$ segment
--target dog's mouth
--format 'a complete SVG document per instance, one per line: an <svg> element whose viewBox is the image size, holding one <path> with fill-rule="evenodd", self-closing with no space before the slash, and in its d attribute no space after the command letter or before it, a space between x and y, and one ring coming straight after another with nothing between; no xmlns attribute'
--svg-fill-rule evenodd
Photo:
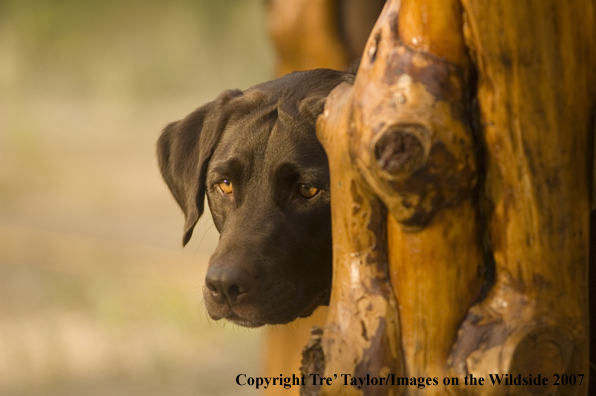
<svg viewBox="0 0 596 396"><path fill-rule="evenodd" d="M243 316L238 313L228 304L222 304L218 306L207 310L212 319L217 320L225 319L233 323L244 327L253 328L260 327L268 323L265 322L248 318Z"/></svg>
<svg viewBox="0 0 596 396"><path fill-rule="evenodd" d="M230 314L227 316L225 316L225 319L233 323L244 327L251 328L255 328L260 327L266 324L267 323L247 319L240 316L236 314L231 310L230 309Z"/></svg>
<svg viewBox="0 0 596 396"><path fill-rule="evenodd" d="M306 305L300 306L305 303L303 299L301 304L298 303L301 299L296 300L291 306L281 307L277 305L267 307L248 303L235 305L231 305L227 302L222 304L216 302L209 299L208 295L205 295L205 302L208 313L212 319L217 320L225 319L233 323L244 327L253 328L260 327L267 324L283 324L288 323L297 318L309 317L316 309L319 305L329 305L330 291L328 289L319 293L316 297L309 300Z"/></svg>

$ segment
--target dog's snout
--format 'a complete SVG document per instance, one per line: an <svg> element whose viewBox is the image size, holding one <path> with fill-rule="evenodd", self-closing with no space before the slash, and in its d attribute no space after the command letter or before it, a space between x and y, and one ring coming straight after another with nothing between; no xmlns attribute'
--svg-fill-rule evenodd
<svg viewBox="0 0 596 396"><path fill-rule="evenodd" d="M207 272L205 283L213 300L219 304L223 304L227 301L231 306L242 302L245 298L248 292L252 289L253 283L253 278L246 271L236 267L213 264Z"/></svg>

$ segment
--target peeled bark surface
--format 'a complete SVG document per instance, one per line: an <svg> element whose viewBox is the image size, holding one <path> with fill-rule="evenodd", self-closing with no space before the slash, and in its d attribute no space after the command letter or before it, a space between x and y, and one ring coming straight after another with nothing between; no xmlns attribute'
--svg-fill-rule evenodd
<svg viewBox="0 0 596 396"><path fill-rule="evenodd" d="M327 378L336 375L438 379L436 386L345 386L342 378L320 387L321 395L511 395L585 395L588 381L588 277L590 197L594 159L594 110L596 102L595 3L587 0L401 0L389 0L371 34L354 85L342 84L332 92L316 128L330 161L334 249L333 287L328 322L319 336ZM489 375L547 376L549 385L491 385ZM555 385L555 375L585 375L581 384ZM465 385L465 377L485 378L485 385ZM458 385L443 383L444 378L460 380Z"/></svg>
<svg viewBox="0 0 596 396"><path fill-rule="evenodd" d="M377 377L403 373L403 362L397 317L397 306L392 292L388 273L386 229L383 224L386 217L386 211L381 203L366 186L350 158L349 138L336 134L337 130L351 130L350 104L352 87L345 83L332 92L324 114L317 124L318 136L326 150L331 167L331 187L333 227L333 255L334 265L332 295L327 323L321 343L326 363L324 377L334 378L333 385L321 387L321 395L361 395L359 388L342 386L342 373L360 377L370 375ZM386 394L386 388L377 388L368 394ZM396 395L401 393L399 387L392 387Z"/></svg>

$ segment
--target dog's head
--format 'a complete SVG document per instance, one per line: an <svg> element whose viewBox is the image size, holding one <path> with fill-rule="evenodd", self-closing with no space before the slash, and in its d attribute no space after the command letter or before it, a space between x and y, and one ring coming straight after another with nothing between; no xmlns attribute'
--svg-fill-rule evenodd
<svg viewBox="0 0 596 396"><path fill-rule="evenodd" d="M316 138L315 124L328 94L339 83L354 80L352 75L336 71L321 69L303 72L297 72L243 91L225 91L214 101L199 108L182 120L167 125L158 142L158 158L162 175L185 215L183 244L187 243L199 218L204 210L205 194L221 239L209 263L204 292L205 306L213 319L225 318L240 325L254 327L269 324L286 323L296 318L310 315L317 306L327 303L331 284L331 230L328 163L324 150Z"/></svg>

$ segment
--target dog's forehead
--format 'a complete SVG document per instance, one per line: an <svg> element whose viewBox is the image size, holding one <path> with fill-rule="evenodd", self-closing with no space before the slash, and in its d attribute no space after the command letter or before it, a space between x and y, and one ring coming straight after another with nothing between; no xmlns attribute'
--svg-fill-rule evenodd
<svg viewBox="0 0 596 396"><path fill-rule="evenodd" d="M271 108L266 111L261 107L255 106L255 107L240 114L236 113L231 116L221 136L214 153L214 159L230 158L235 157L247 158L264 156L268 140L277 119L276 108Z"/></svg>
<svg viewBox="0 0 596 396"><path fill-rule="evenodd" d="M273 128L270 134L265 154L265 161L282 162L293 162L303 166L322 165L326 165L326 158L323 148L317 139L315 125L303 119L295 119L294 122L286 123L280 118Z"/></svg>
<svg viewBox="0 0 596 396"><path fill-rule="evenodd" d="M234 158L241 159L249 163L261 163L289 161L313 163L319 166L317 159L321 158L322 148L316 137L315 125L300 115L296 103L281 100L277 102L264 103L254 102L252 107L245 105L241 114L232 114L216 148L213 160L217 161Z"/></svg>

